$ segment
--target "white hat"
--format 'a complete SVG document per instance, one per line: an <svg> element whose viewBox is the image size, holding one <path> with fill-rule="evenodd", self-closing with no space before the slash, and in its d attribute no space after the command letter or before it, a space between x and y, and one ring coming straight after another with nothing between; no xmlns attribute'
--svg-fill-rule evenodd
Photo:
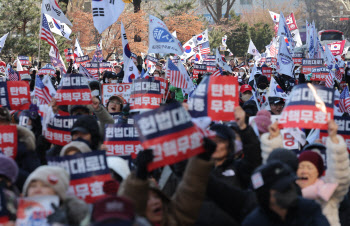
<svg viewBox="0 0 350 226"><path fill-rule="evenodd" d="M122 177L124 181L127 178L130 173L130 169L127 161L120 157L114 156L108 156L107 159L107 163L108 167L114 171L116 173Z"/></svg>
<svg viewBox="0 0 350 226"><path fill-rule="evenodd" d="M63 147L60 153L60 156L65 156L67 152L75 148L76 149L80 151L80 153L87 153L92 151L89 146L85 143L80 141L73 141Z"/></svg>

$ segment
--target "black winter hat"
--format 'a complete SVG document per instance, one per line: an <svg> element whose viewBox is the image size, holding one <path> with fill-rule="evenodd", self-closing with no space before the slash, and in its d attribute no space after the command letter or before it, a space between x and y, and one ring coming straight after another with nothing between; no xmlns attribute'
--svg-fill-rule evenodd
<svg viewBox="0 0 350 226"><path fill-rule="evenodd" d="M74 124L71 130L71 134L72 136L75 132L90 133L91 135L91 141L90 148L93 150L97 150L101 137L98 123L94 116L88 115L82 115L84 116L80 116Z"/></svg>
<svg viewBox="0 0 350 226"><path fill-rule="evenodd" d="M210 129L211 130L216 132L216 136L217 136L223 139L228 141L228 148L230 152L230 153L234 153L234 147L235 134L233 130L227 126L222 124L215 124L211 126Z"/></svg>
<svg viewBox="0 0 350 226"><path fill-rule="evenodd" d="M295 172L297 171L299 162L297 157L295 153L291 150L283 148L275 148L270 154L267 160L267 164L268 163L272 161L278 160L286 164Z"/></svg>
<svg viewBox="0 0 350 226"><path fill-rule="evenodd" d="M256 103L254 100L249 100L245 102L242 107L244 111L248 114L250 115L248 116L255 116L257 114L258 110Z"/></svg>
<svg viewBox="0 0 350 226"><path fill-rule="evenodd" d="M90 89L93 90L98 90L96 89L100 90L100 83L97 81L91 81L89 84Z"/></svg>
<svg viewBox="0 0 350 226"><path fill-rule="evenodd" d="M260 89L266 89L264 88L268 87L269 83L267 77L263 75L262 75L258 77L257 82L257 87Z"/></svg>

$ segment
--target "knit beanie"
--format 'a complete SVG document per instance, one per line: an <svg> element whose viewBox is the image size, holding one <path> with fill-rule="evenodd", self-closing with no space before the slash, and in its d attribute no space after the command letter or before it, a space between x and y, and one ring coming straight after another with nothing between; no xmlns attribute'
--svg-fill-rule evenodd
<svg viewBox="0 0 350 226"><path fill-rule="evenodd" d="M269 111L265 110L260 110L256 115L255 119L254 120L257 126L260 133L267 133L268 131L268 127L272 124L271 117L271 113Z"/></svg>
<svg viewBox="0 0 350 226"><path fill-rule="evenodd" d="M45 165L39 167L29 175L23 187L23 192L24 196L27 196L28 188L29 184L34 180L38 180L41 181L52 188L57 194L60 198L62 200L66 199L66 193L68 189L70 181L70 177L68 173L63 168L55 166L49 166Z"/></svg>
<svg viewBox="0 0 350 226"><path fill-rule="evenodd" d="M60 153L60 156L65 156L67 152L68 152L73 149L76 149L80 151L80 153L87 153L92 151L89 146L85 143L80 141L73 141L63 147Z"/></svg>
<svg viewBox="0 0 350 226"><path fill-rule="evenodd" d="M318 177L321 177L324 171L324 163L322 157L316 152L308 150L302 152L299 157L298 160L299 160L299 164L304 161L308 161L310 162L317 168L318 172Z"/></svg>
<svg viewBox="0 0 350 226"><path fill-rule="evenodd" d="M287 165L295 172L297 171L299 162L298 161L297 155L291 150L283 148L275 148L270 154L266 161L269 162L278 160Z"/></svg>
<svg viewBox="0 0 350 226"><path fill-rule="evenodd" d="M13 159L2 154L0 154L0 175L4 176L9 179L12 183L15 183L17 178L19 169L16 163Z"/></svg>

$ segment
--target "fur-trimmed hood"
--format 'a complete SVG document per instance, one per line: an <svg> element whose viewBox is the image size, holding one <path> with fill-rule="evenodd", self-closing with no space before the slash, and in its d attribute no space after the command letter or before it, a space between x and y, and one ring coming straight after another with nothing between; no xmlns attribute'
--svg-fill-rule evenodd
<svg viewBox="0 0 350 226"><path fill-rule="evenodd" d="M19 141L25 144L27 150L30 151L34 151L36 147L36 141L34 133L28 129L22 126L17 125L18 141Z"/></svg>

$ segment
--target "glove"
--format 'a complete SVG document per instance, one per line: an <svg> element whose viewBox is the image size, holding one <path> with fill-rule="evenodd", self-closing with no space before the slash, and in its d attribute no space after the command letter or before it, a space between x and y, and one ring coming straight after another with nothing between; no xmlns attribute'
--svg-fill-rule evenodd
<svg viewBox="0 0 350 226"><path fill-rule="evenodd" d="M147 179L148 173L147 168L148 164L152 162L154 157L152 149L147 149L145 150L140 152L137 157L136 161L137 167L136 172L136 176L140 179L145 180Z"/></svg>
<svg viewBox="0 0 350 226"><path fill-rule="evenodd" d="M205 150L206 151L198 155L198 157L204 160L209 161L212 155L215 151L217 146L216 143L212 140L206 137L205 136L203 140L204 142L203 146Z"/></svg>

